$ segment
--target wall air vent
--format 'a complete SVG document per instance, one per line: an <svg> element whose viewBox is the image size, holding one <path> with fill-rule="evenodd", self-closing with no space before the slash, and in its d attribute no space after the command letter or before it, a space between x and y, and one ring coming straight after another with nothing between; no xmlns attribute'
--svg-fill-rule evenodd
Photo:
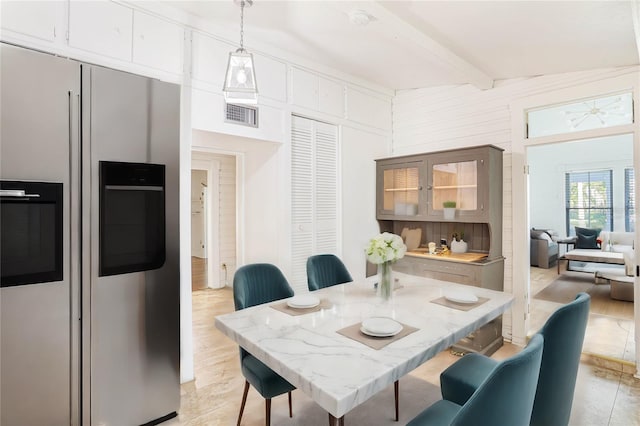
<svg viewBox="0 0 640 426"><path fill-rule="evenodd" d="M254 107L244 106L227 103L226 105L225 122L253 127L258 127L258 108Z"/></svg>

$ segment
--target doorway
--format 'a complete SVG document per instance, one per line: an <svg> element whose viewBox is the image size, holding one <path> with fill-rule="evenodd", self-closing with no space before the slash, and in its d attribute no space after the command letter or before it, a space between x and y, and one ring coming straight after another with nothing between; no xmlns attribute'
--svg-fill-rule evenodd
<svg viewBox="0 0 640 426"><path fill-rule="evenodd" d="M237 215L236 196L236 156L203 152L192 152L191 210L191 250L192 272L192 291L210 288L215 289L229 286L236 267L236 219Z"/></svg>
<svg viewBox="0 0 640 426"><path fill-rule="evenodd" d="M208 215L208 170L191 169L191 252L192 274L192 291L204 289L208 287L208 255L207 251L208 245L208 222L206 219Z"/></svg>
<svg viewBox="0 0 640 426"><path fill-rule="evenodd" d="M219 183L219 163L213 160L192 159L191 176L191 250L192 272L192 291L208 288L216 288L220 286L219 281L214 271L219 259L219 246L218 242L219 224L219 205L218 201Z"/></svg>
<svg viewBox="0 0 640 426"><path fill-rule="evenodd" d="M588 192L600 194L597 198L607 202L612 212L606 216L600 210L590 215L592 228L602 228L607 231L626 232L629 199L625 177L633 167L633 134L623 134L596 138L567 141L527 147L526 153L529 170L529 215L531 228L547 231L555 239L562 239L573 235L573 226L568 225L566 198L571 198L566 187L569 177L589 173L607 176L611 179L595 183L603 188L594 188ZM596 271L610 271L617 267L624 276L624 266L588 263L572 264L570 272L563 261L560 267L555 263L530 268L531 317L528 334L534 334L555 310L572 300L578 292L585 292L591 295L591 310L583 350L594 355L623 360L633 344L634 302L617 300L611 297L610 282L596 279ZM552 245L548 246L550 256L557 250L557 256L562 256L570 246L563 244ZM540 247L536 239L531 242Z"/></svg>

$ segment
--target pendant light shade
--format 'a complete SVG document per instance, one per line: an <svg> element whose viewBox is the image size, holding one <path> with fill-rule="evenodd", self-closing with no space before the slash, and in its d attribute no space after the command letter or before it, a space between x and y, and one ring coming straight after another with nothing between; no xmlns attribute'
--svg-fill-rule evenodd
<svg viewBox="0 0 640 426"><path fill-rule="evenodd" d="M234 52L230 52L228 62L223 90L225 99L228 103L243 104L256 104L258 91L252 54L247 52L243 46L243 12L245 6L252 6L253 0L236 0L235 2L241 6L241 18L240 47Z"/></svg>
<svg viewBox="0 0 640 426"><path fill-rule="evenodd" d="M224 87L225 101L232 103L243 103L256 104L258 91L255 76L253 56L243 49L239 49L234 52L230 52L229 56Z"/></svg>

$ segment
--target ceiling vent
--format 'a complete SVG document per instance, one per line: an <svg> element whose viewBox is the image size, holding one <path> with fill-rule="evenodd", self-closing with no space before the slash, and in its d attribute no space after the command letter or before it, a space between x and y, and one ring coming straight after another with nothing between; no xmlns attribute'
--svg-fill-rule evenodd
<svg viewBox="0 0 640 426"><path fill-rule="evenodd" d="M227 102L226 107L226 114L225 121L229 123L238 124L247 126L252 127L258 127L258 108L249 106L231 104Z"/></svg>

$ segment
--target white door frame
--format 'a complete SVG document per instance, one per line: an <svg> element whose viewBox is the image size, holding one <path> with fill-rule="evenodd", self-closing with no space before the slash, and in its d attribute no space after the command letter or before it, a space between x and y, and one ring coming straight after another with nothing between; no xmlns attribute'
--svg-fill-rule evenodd
<svg viewBox="0 0 640 426"><path fill-rule="evenodd" d="M213 147L203 146L197 146L193 145L191 152L192 157L198 157L195 159L202 159L212 155L225 155L235 157L236 167L236 206L235 210L236 214L236 268L245 263L245 251L244 247L245 235L245 200L244 189L245 175L244 171L245 167L245 156L244 152L226 150ZM221 280L220 285L221 287L225 285Z"/></svg>
<svg viewBox="0 0 640 426"><path fill-rule="evenodd" d="M528 177L525 172L527 147L583 139L589 139L622 134L632 134L634 149L634 169L638 175L640 171L640 108L634 108L634 124L627 125L533 138L526 139L526 111L534 108L624 91L632 91L636 106L640 98L638 73L634 72L617 77L519 99L510 103L512 140L512 216L513 262L512 289L515 299L512 311L512 338L514 343L522 345L526 343L526 337L529 326L530 282L529 253L529 200ZM636 368L635 376L640 377L640 303L634 303L635 322ZM640 300L639 278L635 276L634 295L636 300ZM640 265L640 250L635 250L636 264ZM638 246L640 229L635 232L635 246ZM640 216L636 205L636 224ZM640 193L640 189L636 187L636 200Z"/></svg>
<svg viewBox="0 0 640 426"><path fill-rule="evenodd" d="M225 285L220 280L219 266L220 262L220 249L217 237L214 242L213 236L219 235L219 198L216 196L219 192L219 177L220 165L219 161L211 159L196 159L192 157L191 170L203 170L207 172L207 195L204 208L205 212L204 216L206 233L205 240L205 253L207 257L207 287L212 288L219 288Z"/></svg>

